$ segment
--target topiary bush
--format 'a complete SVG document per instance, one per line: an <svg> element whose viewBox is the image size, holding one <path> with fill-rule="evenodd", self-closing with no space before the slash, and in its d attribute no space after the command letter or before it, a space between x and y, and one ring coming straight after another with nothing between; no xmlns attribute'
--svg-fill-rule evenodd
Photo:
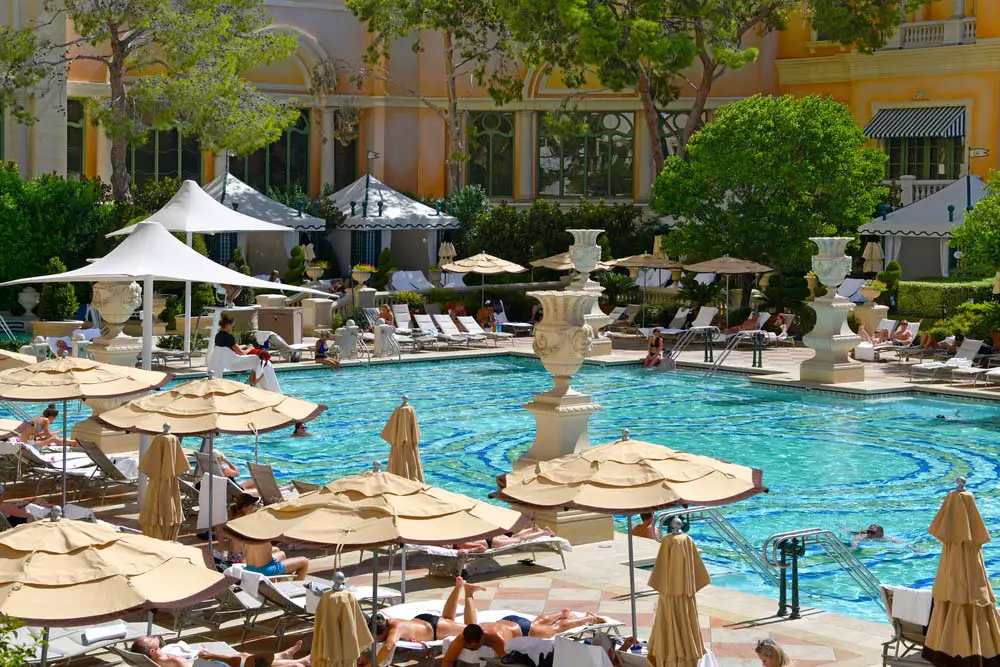
<svg viewBox="0 0 1000 667"><path fill-rule="evenodd" d="M877 273L876 279L886 284L886 289L879 297L878 302L888 306L898 302L898 287L902 272L901 264L896 260L892 260L886 264L886 270Z"/></svg>
<svg viewBox="0 0 1000 667"><path fill-rule="evenodd" d="M395 302L405 304L412 310L417 310L423 307L425 300L422 295L412 291L400 291L398 292L394 292L392 296Z"/></svg>
<svg viewBox="0 0 1000 667"><path fill-rule="evenodd" d="M992 334L1000 332L1000 303L992 302L984 302L971 304L965 303L958 305L950 316L937 321L927 330L939 340L956 333L961 333L968 338L988 340Z"/></svg>
<svg viewBox="0 0 1000 667"><path fill-rule="evenodd" d="M296 246L292 248L287 265L287 269L281 280L286 284L300 285L304 283L305 267L304 252L301 246Z"/></svg>
<svg viewBox="0 0 1000 667"><path fill-rule="evenodd" d="M69 320L75 315L79 306L73 286L69 283L45 283L42 288L37 311L39 316L42 320L55 321ZM46 267L45 274L54 274L66 272L67 268L59 258L54 257L49 259Z"/></svg>
<svg viewBox="0 0 1000 667"><path fill-rule="evenodd" d="M982 280L958 282L898 281L898 311L911 317L939 317L954 313L958 307L971 300L976 302L989 301L992 297L993 279L980 279Z"/></svg>
<svg viewBox="0 0 1000 667"><path fill-rule="evenodd" d="M251 272L250 268L244 257L240 247L236 246L233 250L233 252L229 267L230 268L244 275L250 276ZM256 290L248 287L244 287L235 299L235 306L249 306L254 304Z"/></svg>

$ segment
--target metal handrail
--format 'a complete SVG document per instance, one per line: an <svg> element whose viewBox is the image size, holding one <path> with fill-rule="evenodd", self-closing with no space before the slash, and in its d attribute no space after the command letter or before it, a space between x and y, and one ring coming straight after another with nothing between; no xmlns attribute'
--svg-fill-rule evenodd
<svg viewBox="0 0 1000 667"><path fill-rule="evenodd" d="M675 516L686 517L688 522L696 520L705 521L711 527L718 537L732 546L741 560L751 567L754 571L766 581L778 586L778 568L769 567L769 563L759 557L757 550L745 535L744 535L716 509L708 507L696 506L691 506L687 508L676 508L656 513L656 517L654 521L654 534L657 540L661 539L669 520Z"/></svg>
<svg viewBox="0 0 1000 667"><path fill-rule="evenodd" d="M5 401L0 401L0 408L9 413L21 421L28 422L32 420L31 415L26 412L21 406L16 403Z"/></svg>
<svg viewBox="0 0 1000 667"><path fill-rule="evenodd" d="M740 336L733 336L726 344L725 348L706 373L706 376L710 376L717 371L736 348L740 341Z"/></svg>
<svg viewBox="0 0 1000 667"><path fill-rule="evenodd" d="M809 528L770 535L765 541L762 551L763 559L771 568L781 568L780 559L781 545L792 540L801 540L803 547L820 546L839 568L845 570L868 596L884 607L879 580L844 544L838 535L827 529Z"/></svg>
<svg viewBox="0 0 1000 667"><path fill-rule="evenodd" d="M18 340L9 325L4 318L0 314L0 332L6 335L10 341L15 342Z"/></svg>

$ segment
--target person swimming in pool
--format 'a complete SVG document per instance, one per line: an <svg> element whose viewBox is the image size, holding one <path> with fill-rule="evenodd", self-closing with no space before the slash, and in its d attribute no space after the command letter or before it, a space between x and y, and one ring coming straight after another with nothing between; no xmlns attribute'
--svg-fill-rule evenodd
<svg viewBox="0 0 1000 667"><path fill-rule="evenodd" d="M869 541L886 541L909 546L914 548L905 542L896 538L886 536L884 528L878 524L873 523L863 531L858 531L852 532L851 546L856 549L862 542Z"/></svg>

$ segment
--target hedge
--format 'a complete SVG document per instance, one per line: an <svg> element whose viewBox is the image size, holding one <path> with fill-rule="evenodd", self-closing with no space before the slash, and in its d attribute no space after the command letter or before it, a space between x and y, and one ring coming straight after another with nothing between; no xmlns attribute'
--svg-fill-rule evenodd
<svg viewBox="0 0 1000 667"><path fill-rule="evenodd" d="M976 302L987 301L992 298L993 278L972 281L958 282L900 281L898 285L898 311L903 314L916 317L941 317L953 312L958 306L971 300Z"/></svg>

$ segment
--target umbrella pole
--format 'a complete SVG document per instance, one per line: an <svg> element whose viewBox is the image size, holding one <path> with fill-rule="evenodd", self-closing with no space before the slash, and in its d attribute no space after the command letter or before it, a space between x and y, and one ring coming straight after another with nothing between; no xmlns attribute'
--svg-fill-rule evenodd
<svg viewBox="0 0 1000 667"><path fill-rule="evenodd" d="M149 610L147 614L147 619L146 636L152 636L152 631L154 615L154 610Z"/></svg>
<svg viewBox="0 0 1000 667"><path fill-rule="evenodd" d="M725 312L726 310L725 323L727 330L729 326L730 295L729 297L729 274L726 274L726 295Z"/></svg>
<svg viewBox="0 0 1000 667"><path fill-rule="evenodd" d="M214 454L214 438L212 434L208 434L207 438L209 446L208 449L208 489L209 493L208 512L208 542L209 554L212 555L214 511L214 495L213 491L214 475L212 463Z"/></svg>
<svg viewBox="0 0 1000 667"><path fill-rule="evenodd" d="M630 512L627 516L628 540L629 573L630 591L630 602L631 610L632 632L633 638L638 639L637 620L636 590L635 583L633 542L632 529L632 516Z"/></svg>
<svg viewBox="0 0 1000 667"><path fill-rule="evenodd" d="M49 629L50 628L46 627L42 629L41 642L41 648L40 667L46 667L48 651Z"/></svg>
<svg viewBox="0 0 1000 667"><path fill-rule="evenodd" d="M184 341L184 353L188 355L191 351L191 313L192 291L192 283L189 281L185 281L185 318ZM186 244L190 249L193 245L193 232L186 232Z"/></svg>
<svg viewBox="0 0 1000 667"><path fill-rule="evenodd" d="M645 329L645 320L646 298L646 283L645 285L646 280L644 279L643 289L642 312L642 325Z"/></svg>
<svg viewBox="0 0 1000 667"><path fill-rule="evenodd" d="M62 437L63 450L62 454L63 458L62 473L62 506L63 512L65 515L67 500L67 447L67 402L64 398L63 403L62 420L63 424Z"/></svg>
<svg viewBox="0 0 1000 667"><path fill-rule="evenodd" d="M406 577L407 573L406 560L406 556L407 552L405 543L403 544L401 550L401 590L402 602L406 603Z"/></svg>
<svg viewBox="0 0 1000 667"><path fill-rule="evenodd" d="M142 290L143 294L142 349L142 370L151 370L153 325L153 280L152 276L146 276L143 280Z"/></svg>
<svg viewBox="0 0 1000 667"><path fill-rule="evenodd" d="M378 551L376 546L372 551L373 555L373 566L372 597L373 601L372 612L370 619L371 628L370 629L373 639L371 646L371 656L369 664L373 667L377 667L377 633L376 629L377 623L377 611L379 603L378 594Z"/></svg>

